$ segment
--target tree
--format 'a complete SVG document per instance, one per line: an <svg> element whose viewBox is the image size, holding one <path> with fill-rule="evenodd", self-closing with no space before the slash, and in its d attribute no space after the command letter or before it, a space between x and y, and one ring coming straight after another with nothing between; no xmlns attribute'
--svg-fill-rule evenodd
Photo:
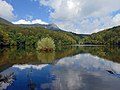
<svg viewBox="0 0 120 90"><path fill-rule="evenodd" d="M10 39L8 34L2 30L0 30L0 45L8 45L9 43L9 41Z"/></svg>
<svg viewBox="0 0 120 90"><path fill-rule="evenodd" d="M37 50L44 51L54 51L55 49L55 45L53 39L51 37L47 37L45 38L44 38L38 41L37 46Z"/></svg>

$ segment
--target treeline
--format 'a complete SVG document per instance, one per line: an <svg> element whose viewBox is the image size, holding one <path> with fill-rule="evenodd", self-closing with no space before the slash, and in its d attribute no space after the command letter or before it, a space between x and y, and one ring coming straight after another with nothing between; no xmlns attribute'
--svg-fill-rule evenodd
<svg viewBox="0 0 120 90"><path fill-rule="evenodd" d="M46 37L49 37L53 38L56 45L60 45L73 44L77 44L80 38L79 36L76 36L71 33L65 32L54 31L45 29L46 28L36 27L22 27L13 25L11 26L3 24L0 24L0 45L5 46L36 46L36 42L37 43L39 39Z"/></svg>
<svg viewBox="0 0 120 90"><path fill-rule="evenodd" d="M91 34L91 35L86 37L82 39L81 39L79 43L82 44L94 44L107 45L120 45L120 26L116 26L118 27L109 28L111 29L104 30L100 32Z"/></svg>
<svg viewBox="0 0 120 90"><path fill-rule="evenodd" d="M90 46L88 47L80 47L78 48L82 51L80 52L86 53L90 53L92 55L97 56L104 59L116 62L120 63L120 55L119 57L120 53L120 47L112 46L100 46L96 47Z"/></svg>

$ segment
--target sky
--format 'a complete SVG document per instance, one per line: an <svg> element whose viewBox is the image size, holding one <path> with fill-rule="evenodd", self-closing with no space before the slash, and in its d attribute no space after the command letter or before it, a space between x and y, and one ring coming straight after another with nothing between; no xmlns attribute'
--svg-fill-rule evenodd
<svg viewBox="0 0 120 90"><path fill-rule="evenodd" d="M33 24L37 23L42 24L49 24L53 23L57 25L62 29L68 31L77 33L82 34L89 34L104 30L105 29L110 28L114 26L120 25L120 0L0 0L0 17L1 17L14 23L15 24Z"/></svg>

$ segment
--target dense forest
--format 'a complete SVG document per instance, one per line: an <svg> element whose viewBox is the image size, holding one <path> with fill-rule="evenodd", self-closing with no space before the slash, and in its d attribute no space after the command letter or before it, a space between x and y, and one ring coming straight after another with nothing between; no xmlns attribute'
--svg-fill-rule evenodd
<svg viewBox="0 0 120 90"><path fill-rule="evenodd" d="M91 35L84 38L80 40L80 44L95 44L99 45L97 44L104 45L120 45L120 26L117 26L106 30L100 31L101 32L91 34Z"/></svg>
<svg viewBox="0 0 120 90"><path fill-rule="evenodd" d="M36 44L38 41L39 40L42 38L47 37L51 37L54 41L56 45L60 45L73 44L77 44L82 37L74 34L70 32L64 32L52 30L49 30L42 27L36 27L38 26L32 27L24 27L16 25L14 25L10 23L3 20L1 20L5 22L3 23L0 22L0 45L3 46L36 46Z"/></svg>
<svg viewBox="0 0 120 90"><path fill-rule="evenodd" d="M71 32L67 32L60 30L56 30L55 31L53 27L52 30L47 29L52 27L48 26L48 28L40 27L40 25L36 26L36 25L31 26L27 25L28 26L22 25L15 25L8 21L1 18L0 19L0 46L36 46L37 41L45 37L51 37L54 41L56 46L60 45L77 44L85 44L106 45L120 45L120 26L118 26L105 30L101 31L97 33L94 33L90 35L85 35L85 36L81 34L76 34Z"/></svg>

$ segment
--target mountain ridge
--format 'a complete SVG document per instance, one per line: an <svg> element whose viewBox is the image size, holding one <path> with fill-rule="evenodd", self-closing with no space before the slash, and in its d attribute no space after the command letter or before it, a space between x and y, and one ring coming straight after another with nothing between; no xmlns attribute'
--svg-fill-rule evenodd
<svg viewBox="0 0 120 90"><path fill-rule="evenodd" d="M22 25L24 26L16 25L13 24L12 26L11 24L9 25L5 23L0 23L0 45L4 46L8 45L7 46L15 45L16 46L22 46L31 45L36 46L36 42L37 43L39 39L46 37L49 37L53 38L56 45L61 45L76 44L78 43L80 38L82 38L82 36L79 36L74 34L70 32L67 32L58 30L54 29L56 30L49 30L45 27L37 27L36 25L40 26L38 24L31 26L27 25L29 26L26 26ZM57 28L58 29L58 27L57 26L52 24L52 26L50 23L49 29Z"/></svg>
<svg viewBox="0 0 120 90"><path fill-rule="evenodd" d="M10 25L14 25L12 23L7 20L0 17L0 24Z"/></svg>
<svg viewBox="0 0 120 90"><path fill-rule="evenodd" d="M56 24L15 24L15 25L23 27L40 27L45 28L49 30L64 31L63 30L59 28Z"/></svg>
<svg viewBox="0 0 120 90"><path fill-rule="evenodd" d="M80 43L83 44L90 44L105 45L120 45L120 26L114 26L114 27L107 29L104 30L96 33L94 33L80 40Z"/></svg>
<svg viewBox="0 0 120 90"><path fill-rule="evenodd" d="M2 18L0 18L0 24L11 25L13 25L23 27L40 27L50 30L62 32L68 32L70 31L66 31L60 28L55 24L54 23L50 24L36 24L38 23L34 24L14 24ZM69 32L75 35L83 37L91 35L89 34L78 34L73 32Z"/></svg>

